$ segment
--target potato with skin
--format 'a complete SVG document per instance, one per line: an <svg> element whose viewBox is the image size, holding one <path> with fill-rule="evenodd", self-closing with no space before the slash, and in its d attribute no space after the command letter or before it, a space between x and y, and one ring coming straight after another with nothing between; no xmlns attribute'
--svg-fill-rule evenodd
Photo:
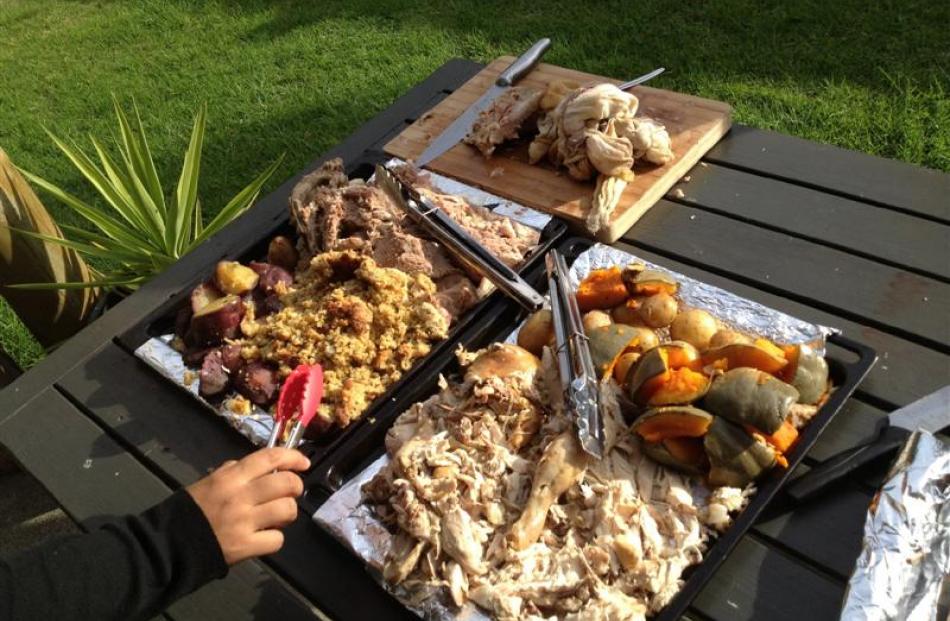
<svg viewBox="0 0 950 621"><path fill-rule="evenodd" d="M544 347L554 336L553 317L550 309L541 309L532 314L526 321L518 333L517 342L518 345L538 357L540 357Z"/></svg>
<svg viewBox="0 0 950 621"><path fill-rule="evenodd" d="M678 314L669 327L672 339L685 341L691 344L701 351L708 349L710 341L719 328L717 320L707 311L700 309L689 309Z"/></svg>
<svg viewBox="0 0 950 621"><path fill-rule="evenodd" d="M594 310L583 315L582 322L585 333L588 333L597 328L605 326L611 325L613 322L610 316L607 312L600 310Z"/></svg>
<svg viewBox="0 0 950 621"><path fill-rule="evenodd" d="M242 295L250 291L257 286L259 279L257 272L235 261L220 261L217 265L215 271L214 281L217 287L226 294Z"/></svg>
<svg viewBox="0 0 950 621"><path fill-rule="evenodd" d="M651 328L661 328L669 326L676 317L678 310L678 304L675 298L669 294L662 291L644 299L640 305L638 312L644 323Z"/></svg>
<svg viewBox="0 0 950 621"><path fill-rule="evenodd" d="M744 344L750 344L753 342L751 338L738 332L727 329L721 329L716 332L710 340L709 345L709 349L714 349L737 343Z"/></svg>
<svg viewBox="0 0 950 621"><path fill-rule="evenodd" d="M639 359L641 355L640 353L632 352L628 352L621 355L615 364L613 371L613 378L622 386L630 369Z"/></svg>
<svg viewBox="0 0 950 621"><path fill-rule="evenodd" d="M275 236L268 245L267 262L280 267L289 272L293 272L299 259L299 255L292 241L284 236Z"/></svg>
<svg viewBox="0 0 950 621"><path fill-rule="evenodd" d="M611 316L614 322L638 327L646 325L639 313L639 307L642 301L638 298L631 298L625 303L614 307L611 311Z"/></svg>
<svg viewBox="0 0 950 621"><path fill-rule="evenodd" d="M659 345L659 338L653 330L649 328L641 326L633 326L637 329L639 340L638 347L642 353Z"/></svg>
<svg viewBox="0 0 950 621"><path fill-rule="evenodd" d="M234 338L238 335L238 331L244 312L244 308L241 298L235 295L228 295L207 304L194 314L191 320L190 328L185 340L191 345L197 347L215 346L220 344L226 339Z"/></svg>

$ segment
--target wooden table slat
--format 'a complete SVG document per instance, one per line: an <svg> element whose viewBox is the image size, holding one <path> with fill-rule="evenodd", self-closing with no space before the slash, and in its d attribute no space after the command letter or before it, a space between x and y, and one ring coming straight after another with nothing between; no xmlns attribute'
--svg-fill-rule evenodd
<svg viewBox="0 0 950 621"><path fill-rule="evenodd" d="M852 319L860 319L876 328L950 353L950 324L939 310L950 308L950 285L817 244L663 199L647 213L623 238L716 270L736 275L762 289L775 291L783 295Z"/></svg>
<svg viewBox="0 0 950 621"><path fill-rule="evenodd" d="M756 129L740 125L734 125L729 135L708 153L704 160L741 168L758 174L817 188L830 193L848 196L950 223L950 175L937 171L770 131Z"/></svg>
<svg viewBox="0 0 950 621"><path fill-rule="evenodd" d="M694 601L693 607L702 614L717 621L743 621L753 619L765 619L769 621L800 621L804 619L838 619L844 586L828 577L812 570L779 551L768 547L754 538L747 536L738 545Z"/></svg>
<svg viewBox="0 0 950 621"><path fill-rule="evenodd" d="M713 164L694 167L687 176L690 180L675 186L685 194L680 200L698 207L802 237L877 261L886 262L899 268L946 280L950 277L950 226L804 187Z"/></svg>

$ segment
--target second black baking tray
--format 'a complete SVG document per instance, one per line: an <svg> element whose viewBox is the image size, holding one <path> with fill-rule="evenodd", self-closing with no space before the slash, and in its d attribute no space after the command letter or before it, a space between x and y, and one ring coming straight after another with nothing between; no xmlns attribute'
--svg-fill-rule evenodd
<svg viewBox="0 0 950 621"><path fill-rule="evenodd" d="M737 515L730 528L715 540L706 552L702 562L686 570L684 574L685 583L677 595L655 618L664 621L679 619L727 556L782 487L790 474L802 460L872 367L877 357L873 349L840 335L833 335L827 338L833 352L827 355L831 380L835 390L802 432L794 449L786 455L788 468L776 468L757 484L757 490L744 510ZM385 408L376 413L373 422L364 426L338 445L306 478L307 496L303 506L312 512L340 487L383 454L385 434L396 418L412 404L425 399L437 392L439 375L457 375L460 369L452 350L443 353ZM505 311L493 317L484 317L469 327L461 340L468 350L474 350L507 337L519 323L520 311L511 304ZM583 238L569 238L558 246L570 264L593 243ZM528 275L529 282L540 288L544 270L539 266ZM367 572L363 589L381 589ZM388 618L396 609L379 610L379 618ZM395 599L390 598L393 607L402 607Z"/></svg>

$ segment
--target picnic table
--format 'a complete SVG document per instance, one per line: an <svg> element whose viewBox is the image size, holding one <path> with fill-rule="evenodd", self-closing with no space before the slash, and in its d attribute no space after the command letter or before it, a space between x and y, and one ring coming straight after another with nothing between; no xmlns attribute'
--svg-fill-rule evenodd
<svg viewBox="0 0 950 621"><path fill-rule="evenodd" d="M950 175L736 124L688 175L689 179L656 205L615 244L656 263L813 322L835 327L878 351L880 361L792 476L871 436L880 417L948 383L950 371ZM0 441L51 493L82 528L92 528L106 515L141 511L225 461L246 455L252 448L243 437L134 357L116 338L172 296L204 279L218 260L240 256L287 221L287 198L296 180L329 158L342 157L350 169L383 160L382 145L483 67L469 60L449 61L340 144L260 201L250 212L134 293L0 392ZM695 599L687 617L694 619L837 619L846 582L860 547L866 511L887 464L860 472L815 502L796 508L779 497ZM208 585L164 611L166 619L309 619L324 614L334 619L412 617L380 588L367 588L371 578L349 553L302 514L287 530L285 548L274 556L236 566L225 580Z"/></svg>

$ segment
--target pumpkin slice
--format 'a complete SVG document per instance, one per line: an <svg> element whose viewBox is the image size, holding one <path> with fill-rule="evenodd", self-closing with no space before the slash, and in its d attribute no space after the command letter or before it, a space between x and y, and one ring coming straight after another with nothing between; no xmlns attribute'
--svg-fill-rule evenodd
<svg viewBox="0 0 950 621"><path fill-rule="evenodd" d="M642 446L643 452L650 458L658 463L676 470L691 474L700 474L706 469L706 458L701 438L672 438L656 443L644 442Z"/></svg>
<svg viewBox="0 0 950 621"><path fill-rule="evenodd" d="M754 344L742 343L734 343L710 350L703 354L702 360L704 365L710 365L718 369L724 370L746 367L760 370L770 374L776 374L785 367L788 363L784 356L784 352L767 341L769 348L762 347L757 340Z"/></svg>
<svg viewBox="0 0 950 621"><path fill-rule="evenodd" d="M701 372L694 371L685 366L680 368L672 369L666 374L661 382L655 382L653 391L646 399L646 406L653 406L687 404L699 400L706 393L710 385L710 379Z"/></svg>
<svg viewBox="0 0 950 621"><path fill-rule="evenodd" d="M705 436L713 420L713 416L698 408L686 406L671 406L651 409L639 416L630 428L648 442L658 443L668 438L690 437L695 438Z"/></svg>
<svg viewBox="0 0 950 621"><path fill-rule="evenodd" d="M728 371L713 381L703 400L703 405L708 411L740 425L749 425L767 436L777 432L788 416L789 408L798 401L799 395L796 389L767 373L753 368L741 367Z"/></svg>
<svg viewBox="0 0 950 621"><path fill-rule="evenodd" d="M795 427L791 423L786 420L775 433L767 435L762 433L763 439L780 453L787 453L797 439L799 434ZM746 426L746 429L750 434L757 433L756 429L750 426Z"/></svg>
<svg viewBox="0 0 950 621"><path fill-rule="evenodd" d="M644 353L628 375L627 393L633 402L641 406L686 403L702 398L709 386L708 378L700 373L694 373L693 367L697 366L700 358L697 350L689 343L674 341L653 348ZM668 390L661 392L664 387Z"/></svg>
<svg viewBox="0 0 950 621"><path fill-rule="evenodd" d="M585 278L581 282L577 289L576 296L579 308L583 312L598 309L609 309L625 302L629 294L621 276L621 269L615 266L610 268L594 270Z"/></svg>
<svg viewBox="0 0 950 621"><path fill-rule="evenodd" d="M633 352L638 352L639 332L636 328L623 324L612 324L594 329L587 335L592 359L594 366L601 378L606 378L611 375L618 360L624 353Z"/></svg>
<svg viewBox="0 0 950 621"><path fill-rule="evenodd" d="M761 477L777 463L777 457L773 448L764 442L759 442L737 425L717 416L713 421L703 439L703 444L710 462L709 483L715 486L726 486L743 487Z"/></svg>
<svg viewBox="0 0 950 621"><path fill-rule="evenodd" d="M649 296L662 292L673 296L677 293L679 284L673 277L666 273L658 270L648 269L643 264L633 264L626 267L622 273L622 279L629 294L636 296Z"/></svg>
<svg viewBox="0 0 950 621"><path fill-rule="evenodd" d="M812 405L818 403L827 391L829 372L827 361L813 349L806 345L793 345L785 348L785 355L789 362L788 366L780 374L781 379L789 383L799 391L799 399L801 403Z"/></svg>

